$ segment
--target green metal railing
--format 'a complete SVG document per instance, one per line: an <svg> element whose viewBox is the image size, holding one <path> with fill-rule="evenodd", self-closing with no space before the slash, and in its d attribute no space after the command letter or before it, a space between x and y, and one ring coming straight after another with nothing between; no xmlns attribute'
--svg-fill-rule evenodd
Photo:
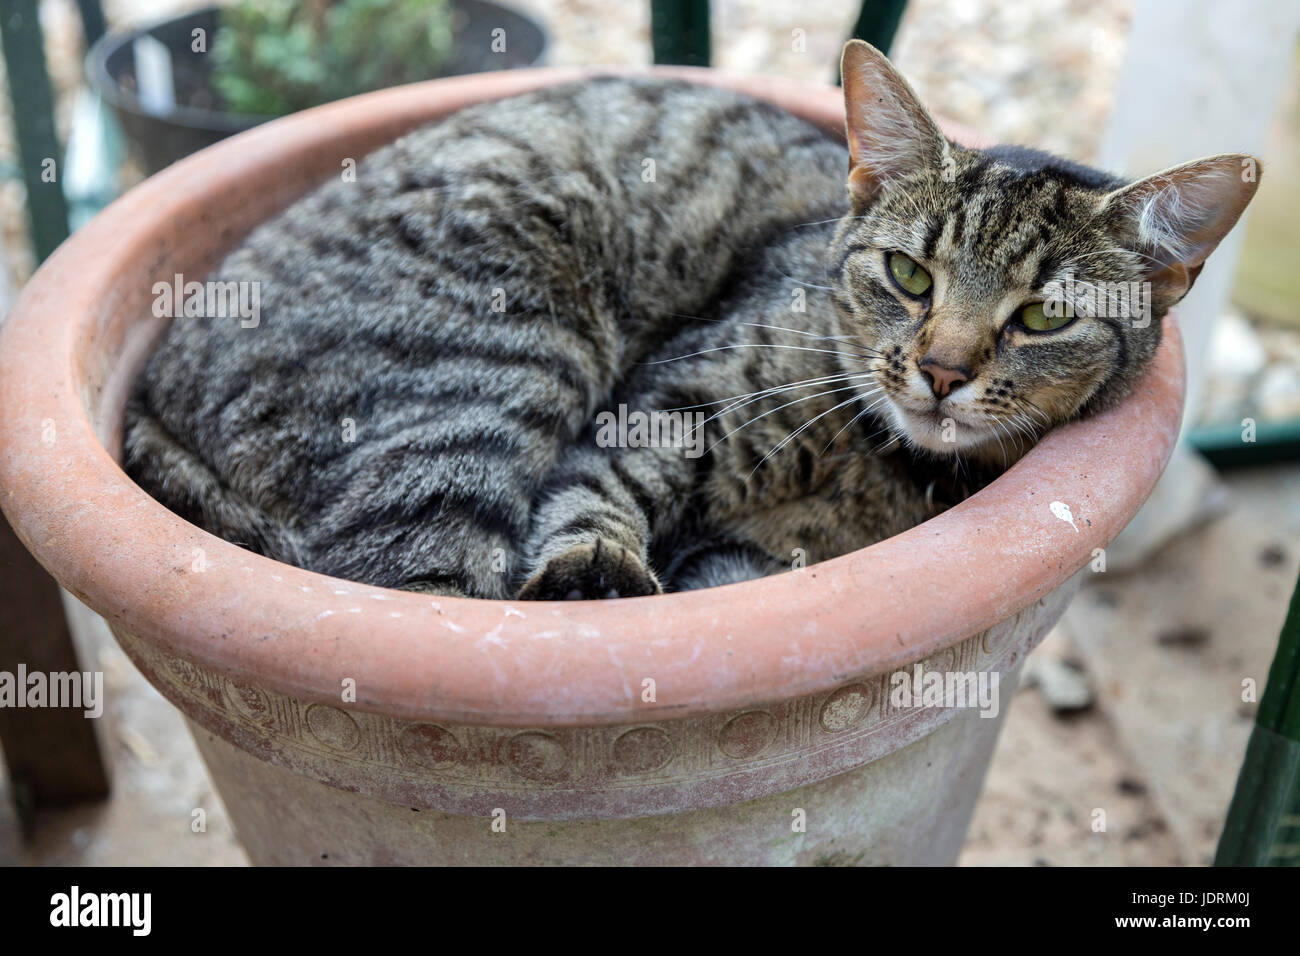
<svg viewBox="0 0 1300 956"><path fill-rule="evenodd" d="M1300 583L1294 592L1252 731L1215 860L1216 866L1300 866Z"/></svg>
<svg viewBox="0 0 1300 956"><path fill-rule="evenodd" d="M710 0L651 0L651 31L655 63L703 66L711 65ZM888 52L906 7L907 0L864 0L851 35L869 42L884 52ZM838 65L835 76L838 82Z"/></svg>
<svg viewBox="0 0 1300 956"><path fill-rule="evenodd" d="M663 65L709 66L711 62L710 0L651 0L651 28L654 62Z"/></svg>
<svg viewBox="0 0 1300 956"><path fill-rule="evenodd" d="M1223 469L1300 461L1300 420L1270 422L1264 420L1253 426L1253 435L1247 440L1245 427L1235 423L1214 424L1193 429L1184 437L1188 444L1219 469Z"/></svg>
<svg viewBox="0 0 1300 956"><path fill-rule="evenodd" d="M55 128L53 94L47 70L42 33L38 17L38 0L3 0L0 4L0 32L8 77L21 174L27 193L27 209L32 243L37 262L43 261L68 235L68 211L62 188L62 156Z"/></svg>
<svg viewBox="0 0 1300 956"><path fill-rule="evenodd" d="M865 0L860 9L859 14L852 31L852 38L863 39L888 55L907 4L907 0ZM838 62L835 67L834 80L838 86L841 81Z"/></svg>

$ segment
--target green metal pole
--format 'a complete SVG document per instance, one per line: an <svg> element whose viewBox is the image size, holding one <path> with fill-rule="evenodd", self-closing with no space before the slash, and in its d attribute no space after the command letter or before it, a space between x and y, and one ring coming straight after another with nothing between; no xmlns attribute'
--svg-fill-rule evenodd
<svg viewBox="0 0 1300 956"><path fill-rule="evenodd" d="M907 0L864 0L852 32L852 38L862 39L871 44L884 53L888 54L907 4ZM835 81L838 86L841 81L838 63L835 69Z"/></svg>
<svg viewBox="0 0 1300 956"><path fill-rule="evenodd" d="M651 0L651 30L655 64L675 64L707 67L711 64L710 8L709 0Z"/></svg>
<svg viewBox="0 0 1300 956"><path fill-rule="evenodd" d="M1293 595L1264 691L1214 862L1219 866L1300 865L1300 584Z"/></svg>
<svg viewBox="0 0 1300 956"><path fill-rule="evenodd" d="M68 235L67 207L62 189L61 155L54 123L53 95L47 71L36 0L1 0L0 5L0 32L8 75L15 131L26 192L32 241L37 262L43 261Z"/></svg>
<svg viewBox="0 0 1300 956"><path fill-rule="evenodd" d="M1261 421L1249 427L1243 424L1231 423L1199 427L1191 430L1186 437L1188 444L1203 455L1218 468L1245 467L1300 460L1300 420L1276 422Z"/></svg>
<svg viewBox="0 0 1300 956"><path fill-rule="evenodd" d="M87 51L106 31L106 25L101 3L97 0L77 0L82 20L85 45Z"/></svg>

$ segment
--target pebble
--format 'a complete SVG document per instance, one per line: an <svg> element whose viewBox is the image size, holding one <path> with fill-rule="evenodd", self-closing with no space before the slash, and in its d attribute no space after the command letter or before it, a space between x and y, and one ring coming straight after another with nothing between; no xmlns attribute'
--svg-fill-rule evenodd
<svg viewBox="0 0 1300 956"><path fill-rule="evenodd" d="M1267 421L1282 421L1300 417L1300 330L1253 323L1233 310L1220 316L1213 333L1207 365L1206 391L1198 419L1203 424L1238 422L1245 416Z"/></svg>
<svg viewBox="0 0 1300 956"><path fill-rule="evenodd" d="M1037 687L1039 692L1054 712L1061 713L1082 711L1090 708L1095 700L1091 684L1086 673L1062 660L1046 657L1041 658L1032 656L1026 661L1024 681L1025 686Z"/></svg>
<svg viewBox="0 0 1300 956"><path fill-rule="evenodd" d="M1300 417L1300 369L1289 365L1276 364L1269 367L1261 377L1254 391L1254 399L1259 408L1261 417L1268 420L1286 420Z"/></svg>
<svg viewBox="0 0 1300 956"><path fill-rule="evenodd" d="M1268 357L1252 324L1236 313L1227 313L1220 317L1215 327L1211 342L1208 366L1210 373L1228 379L1245 379L1259 374L1266 366Z"/></svg>

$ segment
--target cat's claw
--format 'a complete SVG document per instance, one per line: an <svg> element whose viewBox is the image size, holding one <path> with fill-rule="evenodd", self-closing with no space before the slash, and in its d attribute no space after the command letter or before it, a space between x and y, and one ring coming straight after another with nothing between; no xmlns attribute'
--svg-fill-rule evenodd
<svg viewBox="0 0 1300 956"><path fill-rule="evenodd" d="M636 554L617 544L598 538L595 542L577 545L551 559L526 582L518 596L520 600L585 600L643 596L662 593L662 588L655 576Z"/></svg>

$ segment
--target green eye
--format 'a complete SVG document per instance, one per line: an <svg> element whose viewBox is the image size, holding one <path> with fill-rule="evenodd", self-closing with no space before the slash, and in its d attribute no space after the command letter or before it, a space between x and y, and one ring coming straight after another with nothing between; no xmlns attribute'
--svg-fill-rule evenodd
<svg viewBox="0 0 1300 956"><path fill-rule="evenodd" d="M1049 315L1044 311L1044 303L1040 302L1023 306L1018 313L1018 320L1027 329L1037 332L1045 332L1057 330L1070 323L1073 317L1061 309L1061 314Z"/></svg>
<svg viewBox="0 0 1300 956"><path fill-rule="evenodd" d="M904 291L913 296L922 296L931 288L932 280L928 272L907 255L900 253L890 253L888 259L888 267L893 278Z"/></svg>

